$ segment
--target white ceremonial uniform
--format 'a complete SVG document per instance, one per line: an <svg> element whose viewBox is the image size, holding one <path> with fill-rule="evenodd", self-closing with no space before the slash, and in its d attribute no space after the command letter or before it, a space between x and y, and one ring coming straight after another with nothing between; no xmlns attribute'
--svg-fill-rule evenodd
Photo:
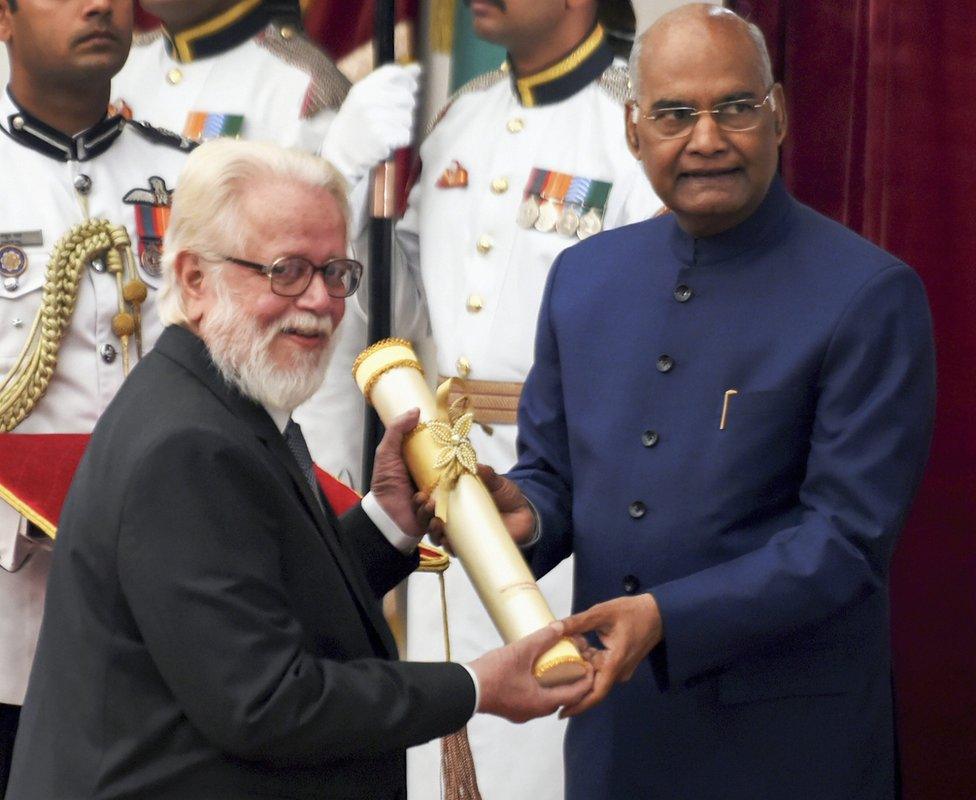
<svg viewBox="0 0 976 800"><path fill-rule="evenodd" d="M231 129L233 135L252 140L262 140L317 153L350 85L326 55L294 27L271 21L256 34L212 56L181 60L161 30L136 36L126 64L113 81L113 100L123 100L132 110L133 116L185 135L194 134L192 113L211 116L204 124L210 126L201 138L213 138L221 134L221 124L235 123L227 117L242 117L240 130Z"/></svg>
<svg viewBox="0 0 976 800"><path fill-rule="evenodd" d="M661 206L625 142L623 104L627 78L625 66L612 64L599 27L567 60L572 61L597 38L598 47L575 69L550 71L558 75L551 84L537 83L520 97L505 69L476 79L457 94L420 148L423 171L410 196L408 211L398 227L398 238L425 291L436 351L436 371L442 376L459 376L474 381L523 382L531 365L538 310L549 267L560 251L578 241L577 236L522 227L516 221L534 176L550 172L611 185L601 222L607 228L650 218ZM565 724L553 716L517 726L494 716L478 715L467 726L483 800L555 800L563 798L562 738ZM453 659L465 662L498 645L501 640L459 563L445 572ZM410 578L408 596L407 657L413 661L444 658L438 580L433 574L415 574ZM503 473L516 462L515 424L493 424L491 436L477 424L470 435L479 459ZM408 787L411 798L439 798L439 750L436 742L408 751ZM570 612L572 565L566 561L539 583L557 619ZM444 188L443 175L467 171L467 185Z"/></svg>
<svg viewBox="0 0 976 800"><path fill-rule="evenodd" d="M322 149L328 130L349 89L349 83L330 59L297 25L273 19L262 5L245 0L220 16L231 21L219 26L208 21L191 30L170 38L160 30L137 36L126 65L113 82L113 102L129 106L134 116L198 140L224 135L273 142L329 157ZM363 289L347 301L345 317L335 336L334 351L321 389L294 414L304 431L313 458L319 466L361 492L364 401L350 373L354 358L366 347L367 323L363 306L366 293ZM368 180L362 179L350 190L350 234L355 256L364 261L368 250L364 229ZM395 305L409 330L427 330L420 302L411 282L404 281Z"/></svg>
<svg viewBox="0 0 976 800"><path fill-rule="evenodd" d="M73 227L87 219L103 219L128 229L138 276L148 287L148 296L141 310L142 353L146 353L162 330L153 304L158 278L150 258L139 260L139 236L131 190L172 189L191 144L113 117L74 137L66 137L21 111L5 91L0 99L0 301L0 382L16 362L40 307L48 260L55 243ZM89 433L124 380L122 341L112 331L112 320L120 306L116 279L100 261L87 266L81 275L75 309L62 339L51 383L31 413L15 429L15 434ZM41 619L51 540L45 535L30 536L25 519L8 504L0 500L0 702L19 706L23 699ZM134 340L128 349L131 367L138 361Z"/></svg>

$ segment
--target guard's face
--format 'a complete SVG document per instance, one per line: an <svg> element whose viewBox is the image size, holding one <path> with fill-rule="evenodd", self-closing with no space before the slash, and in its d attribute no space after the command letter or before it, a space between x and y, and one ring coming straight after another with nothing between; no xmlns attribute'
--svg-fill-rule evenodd
<svg viewBox="0 0 976 800"><path fill-rule="evenodd" d="M627 139L633 154L643 162L645 171L658 196L672 210L683 229L696 236L713 235L741 223L755 211L766 194L777 167L778 149L787 129L782 91L777 85L770 103L760 109L760 126L748 131L731 132L721 129L710 114L701 115L688 137L663 140L657 136L650 122L627 109ZM646 43L640 77L639 114L645 114L656 106L680 106L709 109L726 100L750 97L761 103L770 87L764 85L758 54L746 33L728 24L707 23L703 20L689 20L653 33L651 40Z"/></svg>
<svg viewBox="0 0 976 800"><path fill-rule="evenodd" d="M92 81L107 81L119 71L126 60L131 42L132 28L132 0L17 0L17 11L12 11L8 0L0 0L0 39L6 42L10 51L12 80L28 86L40 86L53 83L72 86Z"/></svg>
<svg viewBox="0 0 976 800"><path fill-rule="evenodd" d="M271 181L245 190L243 209L244 229L247 233L244 252L222 253L268 265L283 255L300 255L317 264L323 264L333 258L346 257L346 225L338 204L327 190L279 181ZM252 320L260 334L268 338L268 355L275 366L283 370L303 370L318 362L343 316L345 300L328 295L322 273L316 273L306 291L297 297L285 297L272 293L268 276L254 270L229 264L222 270L238 311ZM204 318L219 301L217 293L205 285L200 311Z"/></svg>
<svg viewBox="0 0 976 800"><path fill-rule="evenodd" d="M474 31L479 38L511 49L513 44L536 38L543 32L549 30L558 22L564 11L564 3L559 0L464 0L471 10Z"/></svg>

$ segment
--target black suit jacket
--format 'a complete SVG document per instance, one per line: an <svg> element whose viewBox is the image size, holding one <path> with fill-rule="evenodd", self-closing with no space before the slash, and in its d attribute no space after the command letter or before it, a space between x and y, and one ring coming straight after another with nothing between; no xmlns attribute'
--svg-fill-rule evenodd
<svg viewBox="0 0 976 800"><path fill-rule="evenodd" d="M473 681L459 664L399 663L377 599L417 564L392 548L358 506L338 521L327 505L322 510L268 414L221 381L201 340L185 329L171 326L129 378L96 427L65 504L54 556L43 625L15 752L9 800L213 798L311 798L329 800L403 797L405 748L458 729L472 713Z"/></svg>

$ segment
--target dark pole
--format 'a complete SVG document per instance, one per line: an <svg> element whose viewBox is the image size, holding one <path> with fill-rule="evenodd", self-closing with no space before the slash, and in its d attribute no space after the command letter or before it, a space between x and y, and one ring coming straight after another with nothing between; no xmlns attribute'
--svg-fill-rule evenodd
<svg viewBox="0 0 976 800"><path fill-rule="evenodd" d="M396 178L395 162L392 158L374 169L369 240L368 288L369 294L368 345L391 336L391 300ZM374 44L377 67L394 61L395 0L375 0ZM367 404L365 418L362 482L364 492L370 485L376 447L383 433L382 425L374 409Z"/></svg>

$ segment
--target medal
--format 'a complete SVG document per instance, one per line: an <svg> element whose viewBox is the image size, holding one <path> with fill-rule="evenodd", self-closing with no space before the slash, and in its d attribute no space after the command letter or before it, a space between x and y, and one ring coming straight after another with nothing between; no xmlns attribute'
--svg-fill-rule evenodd
<svg viewBox="0 0 976 800"><path fill-rule="evenodd" d="M160 240L148 239L139 241L142 246L139 258L140 263L146 273L153 277L157 278L161 277L162 272L161 265L162 253Z"/></svg>
<svg viewBox="0 0 976 800"><path fill-rule="evenodd" d="M528 195L519 206L516 216L516 223L521 227L525 229L531 229L539 216L540 208L538 201L533 195Z"/></svg>
<svg viewBox="0 0 976 800"><path fill-rule="evenodd" d="M590 208L580 219L576 233L577 237L582 240L602 231L602 218L595 208Z"/></svg>
<svg viewBox="0 0 976 800"><path fill-rule="evenodd" d="M535 229L541 232L550 232L554 230L560 218L562 211L563 201L571 183L572 177L566 174L555 172L550 172L541 193L543 202L539 210L539 216L534 225Z"/></svg>
<svg viewBox="0 0 976 800"><path fill-rule="evenodd" d="M600 232L603 228L603 218L607 201L612 184L608 182L594 180L591 184L587 195L583 204L588 210L580 219L576 235L581 240Z"/></svg>
<svg viewBox="0 0 976 800"><path fill-rule="evenodd" d="M563 236L571 237L575 234L578 228L580 220L579 215L573 206L566 206L563 211L556 226L556 231Z"/></svg>
<svg viewBox="0 0 976 800"><path fill-rule="evenodd" d="M547 233L553 230L558 221L560 214L558 209L553 202L549 200L545 200L539 208L538 217L534 224L534 228L541 232Z"/></svg>
<svg viewBox="0 0 976 800"><path fill-rule="evenodd" d="M140 265L145 272L152 277L157 278L161 276L162 241L169 221L172 192L161 178L154 176L149 179L149 189L131 189L123 198L124 203L134 206L135 225L138 236L138 257Z"/></svg>
<svg viewBox="0 0 976 800"><path fill-rule="evenodd" d="M571 237L576 234L580 221L580 216L582 212L582 204L587 196L592 180L585 178L574 176L566 193L564 209L556 227L557 232L564 236Z"/></svg>
<svg viewBox="0 0 976 800"><path fill-rule="evenodd" d="M6 287L8 283L14 283L15 289L17 280L26 270L29 262L26 252L21 247L11 244L0 247L0 274L5 279L4 284Z"/></svg>
<svg viewBox="0 0 976 800"><path fill-rule="evenodd" d="M523 199L518 208L516 215L516 224L525 229L531 229L538 219L540 211L540 203L538 198L549 175L548 171L537 168L533 168L531 172L523 194Z"/></svg>

